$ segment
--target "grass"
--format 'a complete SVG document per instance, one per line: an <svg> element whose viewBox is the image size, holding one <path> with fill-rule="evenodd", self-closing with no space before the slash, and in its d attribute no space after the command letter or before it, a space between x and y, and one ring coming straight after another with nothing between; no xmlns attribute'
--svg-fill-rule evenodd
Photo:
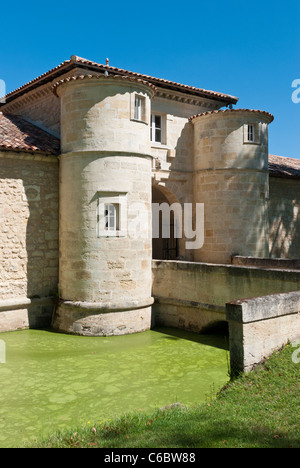
<svg viewBox="0 0 300 468"><path fill-rule="evenodd" d="M216 397L207 397L207 403L188 408L176 407L156 411L151 414L127 414L113 420L87 422L86 426L54 434L49 439L37 442L34 446L40 448L162 448L300 448L300 427L299 422L300 400L300 365L293 362L292 358L293 348L288 344L247 375L242 374L218 393Z"/></svg>

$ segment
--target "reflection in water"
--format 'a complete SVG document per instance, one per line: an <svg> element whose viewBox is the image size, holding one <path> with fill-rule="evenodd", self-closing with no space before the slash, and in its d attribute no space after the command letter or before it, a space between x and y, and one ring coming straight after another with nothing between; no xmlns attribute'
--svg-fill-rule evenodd
<svg viewBox="0 0 300 468"><path fill-rule="evenodd" d="M227 355L226 341L223 336L199 335L180 330L158 329L132 335L100 338L86 337L59 334L44 330L26 330L0 334L6 345L6 364L0 364L0 447L20 446L24 443L47 435L55 430L103 420L122 413L140 410L146 411L179 402L187 406L206 401L208 394L211 398L215 392L228 382Z"/></svg>

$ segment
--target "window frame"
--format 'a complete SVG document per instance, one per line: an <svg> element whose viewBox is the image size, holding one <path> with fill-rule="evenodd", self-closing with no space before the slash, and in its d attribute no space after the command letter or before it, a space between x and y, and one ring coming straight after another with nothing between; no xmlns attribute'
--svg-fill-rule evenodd
<svg viewBox="0 0 300 468"><path fill-rule="evenodd" d="M97 213L97 238L106 237L126 237L127 233L127 192L98 192ZM105 225L110 221L107 217L106 211L110 211L108 207L114 207L114 221L110 228Z"/></svg>
<svg viewBox="0 0 300 468"><path fill-rule="evenodd" d="M104 218L106 219L104 229L106 231L113 231L115 232L119 230L119 204L117 203L104 203Z"/></svg>
<svg viewBox="0 0 300 468"><path fill-rule="evenodd" d="M143 100L144 98L142 96L135 94L134 107L134 119L140 121L142 120L143 110Z"/></svg>
<svg viewBox="0 0 300 468"><path fill-rule="evenodd" d="M151 144L156 145L166 145L166 115L158 112L153 111L155 112L151 112L150 123L150 138ZM155 120L156 116L160 118L160 127L156 127ZM156 135L155 134L158 129L160 132L160 140L155 139Z"/></svg>
<svg viewBox="0 0 300 468"><path fill-rule="evenodd" d="M247 141L250 142L255 143L255 128L253 124L248 124L247 133Z"/></svg>
<svg viewBox="0 0 300 468"><path fill-rule="evenodd" d="M261 141L260 143L261 135L260 126L258 122L248 122L248 123L244 125L244 144L249 144L260 145Z"/></svg>
<svg viewBox="0 0 300 468"><path fill-rule="evenodd" d="M145 124L149 125L148 124L147 120L148 108L147 110L148 105L147 103L146 96L142 94L136 93L132 93L131 96L131 120L137 122ZM141 107L137 108L136 103L140 101L140 106Z"/></svg>

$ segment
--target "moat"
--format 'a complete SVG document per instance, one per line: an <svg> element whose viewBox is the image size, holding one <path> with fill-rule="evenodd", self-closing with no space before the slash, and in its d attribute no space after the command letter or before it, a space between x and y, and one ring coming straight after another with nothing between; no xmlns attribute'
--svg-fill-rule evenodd
<svg viewBox="0 0 300 468"><path fill-rule="evenodd" d="M127 412L152 410L177 402L190 406L208 401L228 382L228 346L226 337L219 335L201 335L173 329L157 329L138 334L99 338L75 336L55 333L45 330L24 330L0 334L0 338L5 344L6 358L4 363L0 363L0 447L20 447L50 434L57 430L102 421Z"/></svg>

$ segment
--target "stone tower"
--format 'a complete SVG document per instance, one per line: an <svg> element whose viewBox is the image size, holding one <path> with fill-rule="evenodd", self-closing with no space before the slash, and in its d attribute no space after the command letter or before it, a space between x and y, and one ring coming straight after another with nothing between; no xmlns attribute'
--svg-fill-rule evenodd
<svg viewBox="0 0 300 468"><path fill-rule="evenodd" d="M53 327L60 331L84 335L98 336L127 334L149 329L151 324L151 255L151 163L149 133L150 115L150 101L156 89L144 81L123 76L85 75L64 79L53 87L61 102L60 204L60 267L59 276L60 300L53 321Z"/></svg>
<svg viewBox="0 0 300 468"><path fill-rule="evenodd" d="M204 203L204 227L205 231L203 247L194 254L194 261L217 263L231 263L231 255L237 255L263 257L269 257L268 241L269 237L268 205L269 191L268 156L268 125L274 118L268 112L244 109L223 110L208 112L194 116L190 119L194 125L194 203Z"/></svg>

